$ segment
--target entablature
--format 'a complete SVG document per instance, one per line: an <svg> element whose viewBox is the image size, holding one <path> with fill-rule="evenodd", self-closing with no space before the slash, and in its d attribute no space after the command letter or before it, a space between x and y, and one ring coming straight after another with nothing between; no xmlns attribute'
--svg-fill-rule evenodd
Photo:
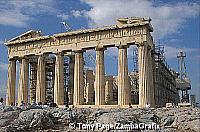
<svg viewBox="0 0 200 132"><path fill-rule="evenodd" d="M129 23L121 25L116 25L107 27L92 29L88 29L84 30L74 31L63 33L55 34L51 36L40 36L32 38L24 39L17 39L14 41L8 41L5 46L8 46L8 50L9 58L12 58L18 56L23 56L33 54L42 54L48 52L56 53L58 52L67 51L71 51L89 49L99 47L111 47L123 45L138 44L148 41L150 46L152 45L152 38L150 32L153 31L149 28L151 23L147 23L145 20L145 22L137 23Z"/></svg>

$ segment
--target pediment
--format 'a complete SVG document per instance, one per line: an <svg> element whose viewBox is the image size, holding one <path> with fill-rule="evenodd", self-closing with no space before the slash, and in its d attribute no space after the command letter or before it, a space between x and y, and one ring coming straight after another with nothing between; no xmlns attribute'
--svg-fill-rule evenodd
<svg viewBox="0 0 200 132"><path fill-rule="evenodd" d="M9 42L18 41L27 39L34 38L42 36L42 35L41 31L31 30L28 31L24 33L9 40L7 41Z"/></svg>

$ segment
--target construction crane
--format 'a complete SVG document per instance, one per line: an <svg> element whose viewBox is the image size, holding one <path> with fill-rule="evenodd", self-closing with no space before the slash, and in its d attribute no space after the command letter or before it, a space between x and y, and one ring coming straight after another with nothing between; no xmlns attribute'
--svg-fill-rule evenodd
<svg viewBox="0 0 200 132"><path fill-rule="evenodd" d="M179 74L177 79L176 80L176 88L181 91L181 103L189 103L189 97L188 90L191 90L191 86L189 78L187 77L186 68L185 62L186 54L185 52L181 51L177 54L178 64L178 74Z"/></svg>
<svg viewBox="0 0 200 132"><path fill-rule="evenodd" d="M62 21L64 22L61 22L66 30L66 31L70 32L68 31L72 31L72 29L70 25L66 22Z"/></svg>

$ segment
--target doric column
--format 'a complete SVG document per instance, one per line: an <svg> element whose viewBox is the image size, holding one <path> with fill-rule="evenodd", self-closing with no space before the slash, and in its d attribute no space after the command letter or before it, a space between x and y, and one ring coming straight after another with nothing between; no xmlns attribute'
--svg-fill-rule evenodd
<svg viewBox="0 0 200 132"><path fill-rule="evenodd" d="M131 94L130 84L128 74L128 68L127 51L127 47L123 46L120 46L118 49L118 105L129 105L127 104L131 103L131 97L130 92Z"/></svg>
<svg viewBox="0 0 200 132"><path fill-rule="evenodd" d="M95 105L104 105L105 103L105 75L104 60L104 49L102 48L96 48L96 66L95 81Z"/></svg>
<svg viewBox="0 0 200 132"><path fill-rule="evenodd" d="M106 104L111 104L113 101L113 83L114 79L113 76L106 76L105 92L105 100Z"/></svg>
<svg viewBox="0 0 200 132"><path fill-rule="evenodd" d="M150 94L148 98L149 102L151 106L151 107L155 107L155 88L154 81L155 83L154 76L154 69L155 65L154 64L154 60L155 60L152 53L152 51L149 47L148 51L148 55L149 65L149 81L150 85L149 92Z"/></svg>
<svg viewBox="0 0 200 132"><path fill-rule="evenodd" d="M36 92L37 78L37 62L30 62L30 103L31 103L35 102L36 96Z"/></svg>
<svg viewBox="0 0 200 132"><path fill-rule="evenodd" d="M29 65L27 60L25 57L21 59L20 62L20 73L18 87L18 105L20 105L23 100L24 103L28 103L28 86L29 72L28 73L29 69Z"/></svg>
<svg viewBox="0 0 200 132"><path fill-rule="evenodd" d="M15 105L15 91L16 75L16 60L12 59L9 59L8 70L8 75L7 90L7 96L6 105L11 105L11 104Z"/></svg>
<svg viewBox="0 0 200 132"><path fill-rule="evenodd" d="M146 83L145 81L147 73L146 74L147 58L147 45L139 45L138 50L138 64L139 68L138 66L139 72L139 106L141 107L145 107L146 103L147 105L146 92L147 92L146 89Z"/></svg>
<svg viewBox="0 0 200 132"><path fill-rule="evenodd" d="M64 57L62 53L57 53L56 55L55 70L55 75L54 90L54 102L58 105L64 105L64 64L63 66L64 62Z"/></svg>
<svg viewBox="0 0 200 132"><path fill-rule="evenodd" d="M87 70L86 73L86 85L87 83L86 88L86 100L87 104L89 104L93 103L94 98L93 100L94 96L94 79L93 70Z"/></svg>
<svg viewBox="0 0 200 132"><path fill-rule="evenodd" d="M73 104L73 100L74 90L74 68L75 64L74 66L75 62L75 56L73 55L70 56L69 72L69 87L68 94L69 100L69 104Z"/></svg>
<svg viewBox="0 0 200 132"><path fill-rule="evenodd" d="M80 105L84 104L84 86L83 71L83 52L81 51L76 51L75 54L75 60L74 75L74 92L73 105Z"/></svg>
<svg viewBox="0 0 200 132"><path fill-rule="evenodd" d="M152 59L150 48L151 47L148 47L147 43L145 43L140 45L139 44L138 51L138 56L139 74L139 105L140 107L144 107L147 105L145 104L150 104L152 107L154 104L154 100L153 83Z"/></svg>
<svg viewBox="0 0 200 132"><path fill-rule="evenodd" d="M37 79L36 94L36 100L37 104L39 102L45 103L45 95L46 97L45 91L46 93L45 88L45 56L43 55L39 55L38 57L37 72Z"/></svg>

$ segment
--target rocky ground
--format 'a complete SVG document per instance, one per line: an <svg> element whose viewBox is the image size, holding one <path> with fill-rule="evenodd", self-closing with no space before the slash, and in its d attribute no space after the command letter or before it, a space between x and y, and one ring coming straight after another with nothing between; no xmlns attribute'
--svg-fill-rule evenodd
<svg viewBox="0 0 200 132"><path fill-rule="evenodd" d="M150 125L152 125L153 130L145 130L148 131L163 131L168 132L175 131L200 132L200 108L185 107L181 108L168 108L146 109L135 109L131 108L125 109L90 109L62 108L49 108L41 109L43 108L21 110L23 109L16 107L6 107L2 110L0 110L0 131L11 132L16 132L39 131L45 131L49 132L54 131L77 131L81 130L110 131L115 131L119 130L126 131L145 131L144 127L146 123L146 129L150 129ZM156 127L154 126L159 125ZM141 130L134 130L139 129ZM136 125L139 124L139 126ZM157 130L154 129L157 128Z"/></svg>

